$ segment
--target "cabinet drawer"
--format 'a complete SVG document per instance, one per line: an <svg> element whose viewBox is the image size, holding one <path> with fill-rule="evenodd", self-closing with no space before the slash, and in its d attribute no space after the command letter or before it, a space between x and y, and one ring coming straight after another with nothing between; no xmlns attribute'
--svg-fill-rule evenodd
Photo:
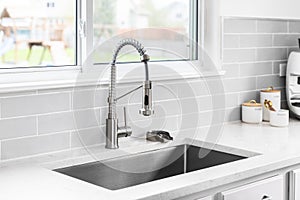
<svg viewBox="0 0 300 200"><path fill-rule="evenodd" d="M284 194L285 196L284 187L284 180L282 176L277 176L272 178L271 178L260 181L250 184L237 188L228 191L222 192L219 196L219 200L284 200Z"/></svg>

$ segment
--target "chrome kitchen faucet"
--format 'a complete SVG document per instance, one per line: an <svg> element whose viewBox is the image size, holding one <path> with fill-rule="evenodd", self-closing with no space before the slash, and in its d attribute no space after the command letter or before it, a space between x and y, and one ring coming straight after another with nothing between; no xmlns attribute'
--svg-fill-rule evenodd
<svg viewBox="0 0 300 200"><path fill-rule="evenodd" d="M131 136L132 132L131 128L127 124L126 114L126 110L124 107L124 113L125 127L118 127L118 120L116 110L116 105L118 100L142 88L143 88L142 107L139 113L145 116L149 116L153 113L152 108L152 84L149 79L149 75L148 62L150 59L141 43L136 40L132 39L123 39L117 46L114 52L112 61L111 66L111 78L110 82L108 102L109 106L108 117L106 120L106 149L119 149L118 142L118 138L122 137L126 137ZM117 98L116 95L116 62L118 55L124 46L133 46L137 50L141 57L141 62L143 62L145 67L145 79L144 84L136 88Z"/></svg>

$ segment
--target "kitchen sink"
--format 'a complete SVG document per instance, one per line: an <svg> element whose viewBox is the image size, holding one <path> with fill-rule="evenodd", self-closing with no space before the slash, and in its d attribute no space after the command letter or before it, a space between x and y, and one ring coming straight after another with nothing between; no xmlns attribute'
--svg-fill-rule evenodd
<svg viewBox="0 0 300 200"><path fill-rule="evenodd" d="M245 157L208 149L190 145L179 145L181 146L169 147L162 149L145 152L102 161L95 162L64 168L54 170L54 171L82 180L105 188L111 190L116 190L149 182L174 176L223 164L247 158Z"/></svg>

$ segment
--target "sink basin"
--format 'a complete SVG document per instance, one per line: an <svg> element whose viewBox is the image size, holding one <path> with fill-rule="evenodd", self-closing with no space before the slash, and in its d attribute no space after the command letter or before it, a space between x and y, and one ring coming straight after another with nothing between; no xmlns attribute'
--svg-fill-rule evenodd
<svg viewBox="0 0 300 200"><path fill-rule="evenodd" d="M116 190L145 183L178 175L219 165L247 158L245 157L218 151L210 150L199 147L188 145L179 145L181 146L170 147L162 149L116 158L99 162L95 162L64 168L54 170L54 171L82 180L105 188L111 190Z"/></svg>

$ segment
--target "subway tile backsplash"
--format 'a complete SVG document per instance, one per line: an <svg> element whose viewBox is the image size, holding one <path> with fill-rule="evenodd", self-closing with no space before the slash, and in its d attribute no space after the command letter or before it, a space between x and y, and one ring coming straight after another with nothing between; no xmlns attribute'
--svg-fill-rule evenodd
<svg viewBox="0 0 300 200"><path fill-rule="evenodd" d="M171 131L192 129L196 127L209 126L217 122L212 119L231 121L240 120L240 106L243 102L253 99L259 101L259 91L264 88L272 86L282 90L282 104L286 105L284 94L285 79L279 77L279 64L287 62L288 55L292 51L298 50L298 37L300 37L300 21L290 20L245 19L237 17L233 18L225 18L223 26L223 69L226 73L221 82L213 79L203 80L188 80L188 84L181 80L170 81L156 84L153 93L155 116L151 118L144 118L139 115L141 96L140 92L133 95L129 99L122 99L117 109L120 123L124 121L122 111L123 105L127 105L130 124L134 130L136 136L144 136L144 129L165 129ZM107 88L97 88L83 87L74 89L70 88L42 90L25 92L0 94L0 103L1 107L0 118L0 157L2 161L11 159L79 148L85 145L93 145L105 143L105 121L107 114ZM118 94L123 94L130 89L134 88L136 84L125 84L118 87ZM215 91L214 99L210 95L211 90ZM223 97L223 88L225 92ZM196 108L199 108L200 114Z"/></svg>
<svg viewBox="0 0 300 200"><path fill-rule="evenodd" d="M300 20L267 19L251 18L236 18L224 18L223 45L223 69L230 73L225 76L225 79L235 80L227 83L229 88L232 88L234 84L232 83L238 79L249 79L244 82L255 85L256 89L247 88L250 89L246 93L251 94L251 92L258 91L269 86L273 86L279 89L285 89L285 78L279 78L279 64L286 64L290 52L294 51L298 51L298 38L300 38ZM237 86L227 92L239 91ZM253 79L255 79L255 83L253 83Z"/></svg>

